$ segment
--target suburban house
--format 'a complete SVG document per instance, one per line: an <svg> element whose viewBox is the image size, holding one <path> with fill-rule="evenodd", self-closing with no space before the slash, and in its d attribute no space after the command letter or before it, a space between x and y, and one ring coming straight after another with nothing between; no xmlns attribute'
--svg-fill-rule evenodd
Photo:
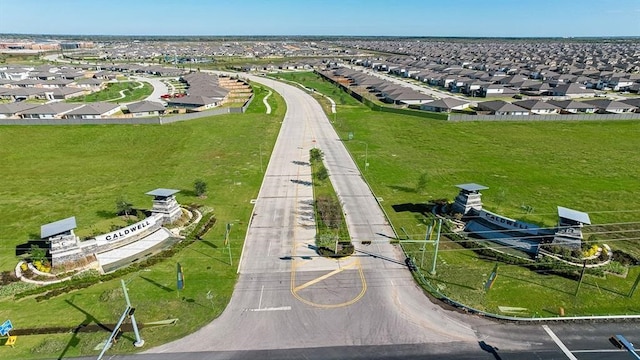
<svg viewBox="0 0 640 360"><path fill-rule="evenodd" d="M429 111L434 112L444 112L449 113L453 111L461 111L470 106L469 102L453 98L442 98L444 99L437 100L427 103L421 105L421 110Z"/></svg>
<svg viewBox="0 0 640 360"><path fill-rule="evenodd" d="M143 101L139 102L133 103L127 105L128 112L134 117L158 116L165 113L165 107L160 103L149 101Z"/></svg>
<svg viewBox="0 0 640 360"><path fill-rule="evenodd" d="M634 106L636 107L635 112L640 112L640 98L628 98L630 99L621 100L620 102L630 105Z"/></svg>
<svg viewBox="0 0 640 360"><path fill-rule="evenodd" d="M86 89L70 87L64 87L62 88L58 88L47 90L44 93L47 100L62 100L85 95L91 92Z"/></svg>
<svg viewBox="0 0 640 360"><path fill-rule="evenodd" d="M479 111L486 112L492 115L507 115L511 116L514 115L518 116L523 115L527 115L531 114L529 110L513 104L500 100L491 101L483 102L478 103L478 107Z"/></svg>
<svg viewBox="0 0 640 360"><path fill-rule="evenodd" d="M75 82L75 86L79 87L80 88L92 90L99 90L105 82L102 80L95 78L83 78L81 79L80 79Z"/></svg>
<svg viewBox="0 0 640 360"><path fill-rule="evenodd" d="M572 83L565 84L559 85L553 88L551 92L553 96L565 96L573 98L578 97L586 97L595 96L596 92L592 89L588 89L584 86L578 85L580 84Z"/></svg>
<svg viewBox="0 0 640 360"><path fill-rule="evenodd" d="M592 100L584 101L586 103L594 106L598 109L597 113L612 113L616 114L623 113L628 113L632 112L637 109L637 107L623 102L606 99L600 99L596 100Z"/></svg>
<svg viewBox="0 0 640 360"><path fill-rule="evenodd" d="M0 79L8 79L16 81L29 78L30 72L34 70L34 67L12 66L0 66Z"/></svg>
<svg viewBox="0 0 640 360"><path fill-rule="evenodd" d="M5 99L16 101L22 101L28 99L45 99L45 93L47 90L40 88L11 88L7 89L3 89L0 93L0 98Z"/></svg>
<svg viewBox="0 0 640 360"><path fill-rule="evenodd" d="M120 106L117 104L106 102L97 102L84 105L65 114L63 118L72 119L93 119L106 118L120 111Z"/></svg>
<svg viewBox="0 0 640 360"><path fill-rule="evenodd" d="M485 97L500 96L513 96L519 92L511 88L508 88L503 85L497 84L490 84L485 86L481 87L480 91L480 95Z"/></svg>
<svg viewBox="0 0 640 360"><path fill-rule="evenodd" d="M521 101L517 101L513 102L513 104L524 108L529 110L533 114L545 115L552 114L560 114L560 108L552 104L539 100L523 100Z"/></svg>
<svg viewBox="0 0 640 360"><path fill-rule="evenodd" d="M560 112L564 114L594 113L597 111L597 107L593 105L587 103L574 100L549 100L548 103L552 105L556 106L561 109Z"/></svg>
<svg viewBox="0 0 640 360"><path fill-rule="evenodd" d="M40 104L29 103L25 102L11 102L13 103L0 104L0 118L19 118L22 111L34 108L40 106Z"/></svg>
<svg viewBox="0 0 640 360"><path fill-rule="evenodd" d="M82 104L59 103L53 103L41 105L40 106L22 111L21 116L25 119L60 119L66 114L82 106Z"/></svg>
<svg viewBox="0 0 640 360"><path fill-rule="evenodd" d="M198 111L209 109L223 104L228 98L230 91L220 86L218 77L199 72L195 72L182 76L180 80L188 84L187 96L180 98L167 99L167 103L172 106L177 106L184 107L191 110Z"/></svg>
<svg viewBox="0 0 640 360"><path fill-rule="evenodd" d="M203 96L193 95L189 95L184 97L176 98L171 98L166 100L169 106L176 107L181 107L193 111L201 111L211 109L216 107L220 105L223 99L215 98L211 98Z"/></svg>
<svg viewBox="0 0 640 360"><path fill-rule="evenodd" d="M384 101L392 103L399 105L404 104L410 105L417 104L421 104L435 100L433 98L427 95L408 88L399 88L387 93L383 93Z"/></svg>

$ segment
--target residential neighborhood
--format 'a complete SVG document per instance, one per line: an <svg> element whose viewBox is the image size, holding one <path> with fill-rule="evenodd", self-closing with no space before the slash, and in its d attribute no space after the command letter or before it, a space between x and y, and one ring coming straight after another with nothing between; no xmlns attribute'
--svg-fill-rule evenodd
<svg viewBox="0 0 640 360"><path fill-rule="evenodd" d="M200 72L200 66L219 66L233 71L263 74L284 71L314 71L362 96L398 107L407 107L429 112L508 116L608 114L626 116L639 112L640 72L640 44L629 40L595 41L568 39L458 39L452 41L437 39L356 40L344 39L311 41L307 39L285 40L266 39L262 40L158 41L128 41L114 40L59 47L70 42L51 41L62 53L52 58L67 59L63 62L32 66L0 64L0 118L86 118L158 116L175 112L190 112L207 110L238 101L250 91L250 87ZM135 76L175 79L184 85L184 91L174 87L160 98L142 99L141 109L134 104L123 104L114 112L108 105L68 109L64 106L39 108L32 103L67 102L104 89L110 83ZM20 46L10 44L28 44L26 39L6 39L0 42L2 51L20 51ZM30 105L12 105L29 99ZM237 60L224 66L225 58ZM80 61L88 57L94 61Z"/></svg>

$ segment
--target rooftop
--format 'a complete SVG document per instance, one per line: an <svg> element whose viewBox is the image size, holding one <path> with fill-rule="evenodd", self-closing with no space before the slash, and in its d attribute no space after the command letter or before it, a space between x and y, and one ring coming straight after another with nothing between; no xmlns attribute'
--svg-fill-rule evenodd
<svg viewBox="0 0 640 360"><path fill-rule="evenodd" d="M41 239L44 239L56 235L63 233L76 228L76 221L75 217L70 217L65 219L54 222L47 224L41 226Z"/></svg>
<svg viewBox="0 0 640 360"><path fill-rule="evenodd" d="M454 185L457 187L463 190L468 191L478 191L482 190L489 189L488 187L474 183L468 183L466 184L462 184Z"/></svg>
<svg viewBox="0 0 640 360"><path fill-rule="evenodd" d="M571 209L558 206L558 217L576 221L585 224L591 224L591 222L588 214L583 212Z"/></svg>
<svg viewBox="0 0 640 360"><path fill-rule="evenodd" d="M146 193L144 194L159 197L167 197L175 194L181 191L179 190L162 188L158 188L158 189L153 190Z"/></svg>

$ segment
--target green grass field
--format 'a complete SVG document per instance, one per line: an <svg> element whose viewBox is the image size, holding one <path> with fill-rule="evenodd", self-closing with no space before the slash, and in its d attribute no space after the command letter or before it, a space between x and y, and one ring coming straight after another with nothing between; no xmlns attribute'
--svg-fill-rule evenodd
<svg viewBox="0 0 640 360"><path fill-rule="evenodd" d="M153 91L153 87L147 82L125 81L124 82L110 83L106 85L106 88L100 91L89 94L89 95L77 97L67 100L67 102L94 102L107 101L120 103L141 100L150 95ZM123 91L124 97L121 97L120 91Z"/></svg>
<svg viewBox="0 0 640 360"><path fill-rule="evenodd" d="M247 114L231 114L160 126L25 126L0 128L0 143L12 145L0 147L2 182L0 189L0 209L5 216L0 228L0 270L12 270L18 260L14 254L16 245L39 237L40 225L70 216L76 216L79 235L112 221L116 210L115 201L123 195L137 208L151 208L151 198L143 193L159 187L180 189L177 200L184 204L197 203L212 207L218 222L202 241L197 241L174 257L153 267L125 276L139 323L175 318L180 319L175 326L143 329L142 334L147 343L146 348L187 335L218 316L227 304L236 280L236 270L252 208L250 200L256 197L263 177L260 154L266 168L286 107L281 97L274 93L269 99L273 113L266 116L262 98L268 91L255 85L256 97ZM74 327L84 322L115 323L123 310L124 300L121 295L119 281L113 280L38 303L32 297L15 301L9 295L0 299L0 316L13 322L15 329L41 328L52 326ZM0 359L52 358L61 356L98 355L92 348L108 337L108 333L20 336L15 349L0 352ZM179 296L175 290L175 262L183 265L186 286ZM208 197L202 200L193 194L193 182L202 178L208 185ZM233 266L229 265L229 256L222 244L226 223L233 224L230 235ZM134 351L130 341L123 339L109 353ZM125 333L125 338L133 338L133 333ZM207 299L208 290L214 296Z"/></svg>
<svg viewBox="0 0 640 360"><path fill-rule="evenodd" d="M395 210L394 205L426 203L430 200L444 198L452 200L457 194L456 184L474 182L490 187L482 193L485 207L513 218L548 226L557 224L557 205L588 212L593 224L609 224L584 228L586 237L593 235L601 242L640 258L640 207L635 199L640 198L640 155L636 150L640 140L640 122L625 121L607 122L481 122L455 123L372 111L352 99L339 106L334 126L343 140L353 133L355 141L344 141L357 163L362 168L366 151L370 166L366 172L361 168L375 195L383 199L382 204L397 232L404 227L411 238L424 239L428 219L421 213ZM445 294L479 308L498 312L498 306L524 307L529 310L522 315L544 314L544 309L552 310L565 305L567 314L594 314L639 312L640 291L631 299L625 297L640 271L640 267L633 268L625 279L610 275L605 278L586 276L578 298L572 297L577 282L554 276L544 275L514 266L504 266L493 289L486 295L482 287L495 263L480 259L472 252L444 238L438 257L438 273L432 280ZM291 73L278 75L306 85L335 98L340 98L339 89L310 73ZM424 194L415 189L422 173L427 173L428 184ZM421 259L420 244L405 246L411 256ZM424 268L430 270L433 246L427 245ZM520 296L534 291L541 297ZM530 214L522 210L528 206L534 209Z"/></svg>

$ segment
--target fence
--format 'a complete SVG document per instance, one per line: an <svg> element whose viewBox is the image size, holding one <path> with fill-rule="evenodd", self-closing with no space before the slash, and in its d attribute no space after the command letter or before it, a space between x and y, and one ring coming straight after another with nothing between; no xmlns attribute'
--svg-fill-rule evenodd
<svg viewBox="0 0 640 360"><path fill-rule="evenodd" d="M524 121L583 121L587 120L596 121L619 120L640 120L640 113L626 113L624 114L588 114L574 115L570 114L538 115L477 115L455 114L449 114L448 119L450 121Z"/></svg>
<svg viewBox="0 0 640 360"><path fill-rule="evenodd" d="M232 113L244 113L251 103L253 99L254 95L252 94L242 107L231 107L214 109L198 112L181 114L170 116L160 116L141 118L112 118L90 119L0 119L0 125L95 125L148 124L167 124L171 123L191 120L204 117L220 115Z"/></svg>

